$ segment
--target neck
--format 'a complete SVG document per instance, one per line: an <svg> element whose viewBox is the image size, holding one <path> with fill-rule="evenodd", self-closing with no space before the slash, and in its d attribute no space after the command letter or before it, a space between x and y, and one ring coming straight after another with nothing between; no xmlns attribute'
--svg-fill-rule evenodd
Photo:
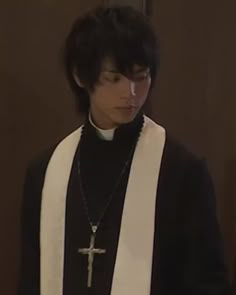
<svg viewBox="0 0 236 295"><path fill-rule="evenodd" d="M91 124L96 130L99 137L103 139L108 141L112 141L114 137L115 129L116 128L108 129L102 129L98 127L95 123L92 118L91 113L89 113L89 120Z"/></svg>
<svg viewBox="0 0 236 295"><path fill-rule="evenodd" d="M120 126L116 126L115 124L103 124L97 123L99 122L95 119L94 118L94 117L90 111L89 115L89 119L93 126L100 130L105 130L103 131L109 130L113 130L119 127Z"/></svg>
<svg viewBox="0 0 236 295"><path fill-rule="evenodd" d="M103 116L95 115L91 107L90 112L90 117L92 121L96 127L102 130L109 130L114 129L119 127L119 125L112 122L109 120L105 120L107 119Z"/></svg>

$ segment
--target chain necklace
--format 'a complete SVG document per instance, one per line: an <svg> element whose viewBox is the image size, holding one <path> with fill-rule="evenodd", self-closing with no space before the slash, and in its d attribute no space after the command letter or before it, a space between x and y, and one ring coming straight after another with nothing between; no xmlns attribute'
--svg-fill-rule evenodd
<svg viewBox="0 0 236 295"><path fill-rule="evenodd" d="M78 170L79 179L80 191L83 202L85 212L92 232L97 232L97 230L105 214L111 203L123 177L130 162L136 145L137 140L136 140L132 147L127 159L120 173L113 190L108 199L108 201L106 205L100 215L96 223L93 222L91 217L90 217L88 205L83 184L82 185L81 173L81 169L80 152L80 148L79 151Z"/></svg>
<svg viewBox="0 0 236 295"><path fill-rule="evenodd" d="M104 216L113 200L116 192L127 169L132 159L132 156L134 152L137 142L139 138L140 132L136 139L133 145L126 161L111 193L109 196L108 201L106 205L102 211L97 221L98 222L93 222L93 221L89 213L88 203L86 198L81 176L81 166L80 155L81 157L80 145L78 151L79 155L78 160L78 166L77 164L78 171L80 190L81 195L86 216L87 216L88 222L91 229L90 244L89 248L82 248L78 249L79 254L88 255L88 274L87 287L90 288L92 287L93 262L95 254L105 254L107 249L99 249L95 247L95 243L96 235L102 220L103 220ZM82 132L81 138L82 140L84 126Z"/></svg>

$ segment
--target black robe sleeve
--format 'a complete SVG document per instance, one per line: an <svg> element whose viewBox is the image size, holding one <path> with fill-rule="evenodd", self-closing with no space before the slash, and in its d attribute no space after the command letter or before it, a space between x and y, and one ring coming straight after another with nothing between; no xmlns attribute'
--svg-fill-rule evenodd
<svg viewBox="0 0 236 295"><path fill-rule="evenodd" d="M194 160L186 173L184 189L185 201L185 234L187 244L186 247L186 262L183 280L185 290L184 294L199 295L225 295L231 294L225 263L222 239L221 237L220 228L217 219L217 210L213 185L204 161Z"/></svg>
<svg viewBox="0 0 236 295"><path fill-rule="evenodd" d="M21 259L19 275L18 289L17 294L20 295L40 295L40 218L41 196L45 173L51 155L55 147L42 154L30 164L26 174L24 185L21 218L21 226L22 230L21 237Z"/></svg>

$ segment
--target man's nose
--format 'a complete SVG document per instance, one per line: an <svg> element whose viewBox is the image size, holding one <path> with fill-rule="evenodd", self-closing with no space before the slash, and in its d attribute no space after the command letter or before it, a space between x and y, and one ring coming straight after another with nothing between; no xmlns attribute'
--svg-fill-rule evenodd
<svg viewBox="0 0 236 295"><path fill-rule="evenodd" d="M130 80L130 84L131 92L132 96L136 96L136 86L135 82L131 81Z"/></svg>
<svg viewBox="0 0 236 295"><path fill-rule="evenodd" d="M132 97L136 96L136 86L135 82L134 82L131 80L127 78L126 77L124 83L123 88L123 92L124 90L123 95L124 97L128 97L132 96Z"/></svg>

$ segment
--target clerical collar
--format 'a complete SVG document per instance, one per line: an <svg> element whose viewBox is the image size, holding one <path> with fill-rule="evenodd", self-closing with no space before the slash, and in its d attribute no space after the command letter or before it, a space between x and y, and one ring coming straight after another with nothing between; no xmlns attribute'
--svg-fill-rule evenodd
<svg viewBox="0 0 236 295"><path fill-rule="evenodd" d="M94 122L90 113L88 114L84 125L83 134L83 138L90 141L90 144L93 139L93 144L98 143L98 141L102 142L105 144L117 144L123 142L124 145L128 142L133 142L135 139L139 134L141 130L143 125L144 119L142 111L139 112L139 113L133 121L110 130L104 130L99 128Z"/></svg>
<svg viewBox="0 0 236 295"><path fill-rule="evenodd" d="M116 128L106 130L102 129L97 126L96 125L93 121L91 115L91 113L89 113L89 121L94 128L95 128L98 135L101 139L108 141L112 141L114 138L114 136Z"/></svg>

